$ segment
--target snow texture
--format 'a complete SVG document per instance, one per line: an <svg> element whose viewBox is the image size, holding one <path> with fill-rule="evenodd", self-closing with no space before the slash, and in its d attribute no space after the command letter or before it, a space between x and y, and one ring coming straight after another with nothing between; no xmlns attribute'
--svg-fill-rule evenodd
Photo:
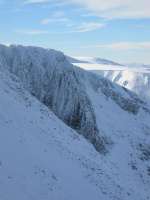
<svg viewBox="0 0 150 200"><path fill-rule="evenodd" d="M62 53L52 50L46 50L39 48L31 47L13 46L9 47L1 46L0 49L0 199L5 200L19 199L26 200L46 200L50 199L57 200L74 200L78 199L95 200L146 200L150 199L150 132L150 114L148 105L142 101L133 93L113 83L102 77L73 66L68 62ZM92 143L97 150L105 151L100 153L94 149ZM98 147L96 137L100 140ZM94 134L91 130L95 130ZM90 141L85 140L84 137Z"/></svg>
<svg viewBox="0 0 150 200"><path fill-rule="evenodd" d="M112 61L106 60L107 62L103 63L103 59L98 58L86 57L82 58L79 57L77 61L76 59L78 58L69 58L70 62L84 69L92 71L95 73L107 78L108 79L122 86L135 93L142 99L145 101L149 101L150 103L150 67L149 65L133 63L131 64L127 64L121 65L116 63Z"/></svg>

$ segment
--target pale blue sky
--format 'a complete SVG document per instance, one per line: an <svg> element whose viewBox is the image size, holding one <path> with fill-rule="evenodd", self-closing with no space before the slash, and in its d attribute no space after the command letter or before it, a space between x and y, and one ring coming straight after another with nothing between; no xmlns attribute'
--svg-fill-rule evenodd
<svg viewBox="0 0 150 200"><path fill-rule="evenodd" d="M141 62L150 63L150 0L121 0L123 1L115 0L10 0L0 0L0 43L7 44L14 44L33 45L57 49L63 51L67 54L75 56L98 56L120 62Z"/></svg>

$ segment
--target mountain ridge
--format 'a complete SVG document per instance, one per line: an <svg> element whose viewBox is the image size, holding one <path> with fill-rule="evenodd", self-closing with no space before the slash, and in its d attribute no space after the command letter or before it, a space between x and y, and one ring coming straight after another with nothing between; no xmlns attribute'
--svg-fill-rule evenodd
<svg viewBox="0 0 150 200"><path fill-rule="evenodd" d="M150 154L149 150L150 136L150 128L149 124L150 118L149 106L136 95L101 76L83 70L68 63L65 57L62 53L52 50L46 50L33 47L13 47L9 48L0 48L0 144L0 163L1 185L0 198L8 200L20 198L24 200L35 199L37 200L46 199L62 200L67 199L92 199L96 200L100 199L109 200L147 200L150 195L149 187L150 183L149 178ZM92 132L96 124L97 133ZM64 117L68 118L69 122L64 121ZM71 127L70 120L76 127ZM98 144L97 136L100 140ZM82 123L82 127L78 126Z"/></svg>

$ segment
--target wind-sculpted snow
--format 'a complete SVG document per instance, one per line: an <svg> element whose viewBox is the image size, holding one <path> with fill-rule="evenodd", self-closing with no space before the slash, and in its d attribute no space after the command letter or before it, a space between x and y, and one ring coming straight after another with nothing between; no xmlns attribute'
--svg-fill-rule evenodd
<svg viewBox="0 0 150 200"><path fill-rule="evenodd" d="M89 100L87 95L75 69L66 59L62 53L51 50L45 50L41 48L14 46L9 47L1 46L0 50L1 66L7 68L11 72L18 76L22 82L25 88L27 89L42 102L50 108L56 115L70 126L86 137L95 147L99 151L104 150L104 146L103 141L98 133L95 117L90 100Z"/></svg>
<svg viewBox="0 0 150 200"><path fill-rule="evenodd" d="M69 63L64 55L60 52L52 50L45 49L34 47L12 46L8 47L2 46L0 48L0 62L1 68L7 69L12 73L19 77L22 82L24 86L30 93L36 97L47 106L61 119L68 125L76 130L91 142L95 147L97 151L106 152L105 143L109 143L105 137L102 137L100 128L98 129L95 113L93 107L93 99L90 99L87 93L87 89L86 84L97 92L99 90L108 98L110 98L124 110L132 113L137 115L139 108L143 106L142 102L137 98L136 99L133 95L129 95L128 91L123 90L105 79L75 67Z"/></svg>
<svg viewBox="0 0 150 200"><path fill-rule="evenodd" d="M123 110L112 100L107 98L101 91L97 91L96 84L92 88L87 84L89 98L94 100L92 103L98 126L101 130L101 134L109 139L113 142L109 152L104 155L99 153L80 135L66 125L60 120L44 105L26 91L17 77L4 70L0 70L0 199L5 200L50 200L48 199L57 200L84 200L97 200L101 199L106 200L148 200L150 196L150 192L149 188L150 182L149 178L150 174L150 134L150 129L149 125L150 115L142 110L136 117Z"/></svg>
<svg viewBox="0 0 150 200"><path fill-rule="evenodd" d="M110 61L108 60L105 60L109 62L103 63L101 60L93 58L82 58L78 60L77 59L68 57L68 60L72 63L84 69L89 70L106 78L122 86L135 93L142 99L146 101L150 102L150 65L140 64L135 63L122 65Z"/></svg>
<svg viewBox="0 0 150 200"><path fill-rule="evenodd" d="M144 108L143 109L147 106L146 105L143 101L138 98L138 96L133 93L129 91L124 88L119 88L117 85L113 84L106 79L101 77L99 80L96 75L95 77L93 73L92 76L91 82L94 87L94 88L96 91L100 90L106 97L110 98L114 101L124 110L134 114L137 114L140 108Z"/></svg>
<svg viewBox="0 0 150 200"><path fill-rule="evenodd" d="M94 71L97 73L103 76L120 85L134 92L142 98L147 101L150 101L150 70L147 66L147 68L142 68L138 67L140 68L132 68L124 70L118 70Z"/></svg>

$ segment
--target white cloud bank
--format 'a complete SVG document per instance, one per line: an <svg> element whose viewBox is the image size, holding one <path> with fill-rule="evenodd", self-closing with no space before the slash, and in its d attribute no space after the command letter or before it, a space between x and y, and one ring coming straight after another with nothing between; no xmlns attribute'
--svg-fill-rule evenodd
<svg viewBox="0 0 150 200"><path fill-rule="evenodd" d="M86 7L91 10L96 12L99 16L106 18L150 18L150 0L67 0L70 1L80 4Z"/></svg>
<svg viewBox="0 0 150 200"><path fill-rule="evenodd" d="M27 4L32 4L55 3L61 3L59 4L66 3L74 3L82 6L88 9L93 12L93 11L98 15L101 17L108 18L108 19L121 18L150 18L150 0L54 0L24 0L24 3Z"/></svg>
<svg viewBox="0 0 150 200"><path fill-rule="evenodd" d="M42 19L40 23L43 25L48 25L50 23L56 23L56 22L60 23L64 23L64 26L67 27L71 27L72 29L67 32L69 33L73 33L77 32L75 33L89 32L97 30L105 27L106 25L107 24L96 22L82 22L77 24L72 21L71 19L67 18L64 12L62 11L57 11L53 13L52 13L50 17L48 18Z"/></svg>
<svg viewBox="0 0 150 200"><path fill-rule="evenodd" d="M55 23L57 22L66 23L68 22L68 24L70 20L68 20L70 19L66 17L64 12L60 11L57 11L57 12L50 14L52 15L48 18L44 18L46 19L41 20L41 24L46 25L50 23L56 22Z"/></svg>

